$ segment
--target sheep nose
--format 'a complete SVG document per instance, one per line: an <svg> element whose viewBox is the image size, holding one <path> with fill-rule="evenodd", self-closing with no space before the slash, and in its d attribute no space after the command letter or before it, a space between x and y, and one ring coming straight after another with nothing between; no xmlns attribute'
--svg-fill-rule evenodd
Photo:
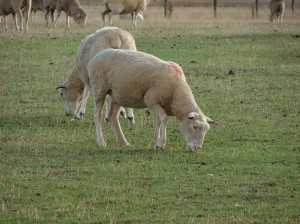
<svg viewBox="0 0 300 224"><path fill-rule="evenodd" d="M66 111L66 116L71 116L71 114L67 112Z"/></svg>

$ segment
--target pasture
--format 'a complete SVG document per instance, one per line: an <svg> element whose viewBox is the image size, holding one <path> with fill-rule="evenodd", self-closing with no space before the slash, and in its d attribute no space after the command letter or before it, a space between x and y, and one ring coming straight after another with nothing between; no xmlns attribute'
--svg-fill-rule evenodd
<svg viewBox="0 0 300 224"><path fill-rule="evenodd" d="M56 86L66 79L74 64L75 54L82 38L102 27L100 17L101 7L82 5L88 12L87 27L81 28L72 22L70 30L66 28L62 14L57 28L45 29L42 13L30 24L28 33L16 33L11 19L7 33L0 26L0 103L0 223L238 223L300 223L299 146L300 103L299 99L300 77L300 35L299 10L293 14L287 9L283 24L269 23L268 18L268 8L260 9L260 17L252 20L250 8L220 8L218 20L213 19L212 8L175 8L172 20L163 20L161 8L151 7L145 11L145 21L138 21L138 31L134 30L129 22L113 17L114 24L131 32L135 39L138 50L152 54L165 60L175 61L181 65L198 104L204 113L216 121L206 136L201 153L188 152L176 119L169 117L166 148L159 152L151 146L154 123L153 115L146 117L143 110L135 110L136 124L131 126L124 118L121 122L126 138L133 146L126 148L118 147L109 124L102 125L108 148L101 150L97 147L93 119L93 102L90 96L84 119L71 121L71 117L66 117Z"/></svg>

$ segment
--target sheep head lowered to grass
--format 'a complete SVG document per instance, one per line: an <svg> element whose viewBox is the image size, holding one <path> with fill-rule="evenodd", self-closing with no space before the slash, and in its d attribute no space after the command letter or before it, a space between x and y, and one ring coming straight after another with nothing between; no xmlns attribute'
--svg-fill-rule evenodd
<svg viewBox="0 0 300 224"><path fill-rule="evenodd" d="M106 27L99 30L95 33L90 35L83 39L80 45L76 55L76 60L75 65L69 76L67 80L56 87L59 91L60 95L64 102L65 111L67 115L74 115L78 109L76 116L79 119L83 117L86 111L86 106L89 95L90 89L90 82L87 69L87 65L90 60L100 51L107 48L120 48L127 49L136 50L135 42L134 39L130 33L122 29L115 27ZM127 117L130 123L135 123L134 115L132 108L128 108L128 112ZM108 114L109 108L107 106L105 119L109 120ZM110 105L110 97L107 98L108 104L106 105ZM125 111L122 113L125 114Z"/></svg>
<svg viewBox="0 0 300 224"><path fill-rule="evenodd" d="M105 147L106 145L102 132L101 123L101 113L104 101L107 94L111 95L113 108L110 112L111 114L111 125L118 142L123 146L128 146L130 145L125 138L120 126L118 118L118 114L121 106L126 106L134 108L147 108L156 114L156 124L154 134L154 143L157 149L165 148L166 134L167 116L176 116L180 122L180 129L188 144L188 148L192 151L198 151L201 149L205 135L210 127L209 123L214 123L211 119L205 116L197 105L180 66L173 62L167 62L148 54L136 51L116 49L107 49L98 53L88 64L88 71L92 90L94 98L95 110L94 119L96 127L97 140L99 147Z"/></svg>

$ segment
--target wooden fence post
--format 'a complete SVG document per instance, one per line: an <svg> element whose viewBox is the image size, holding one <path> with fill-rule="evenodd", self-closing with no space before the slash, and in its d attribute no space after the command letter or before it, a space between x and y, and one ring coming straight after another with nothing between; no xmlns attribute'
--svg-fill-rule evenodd
<svg viewBox="0 0 300 224"><path fill-rule="evenodd" d="M214 0L213 4L214 10L214 17L217 18L217 0Z"/></svg>
<svg viewBox="0 0 300 224"><path fill-rule="evenodd" d="M164 17L167 18L167 0L164 0Z"/></svg>
<svg viewBox="0 0 300 224"><path fill-rule="evenodd" d="M295 6L295 0L292 0L292 12L294 12Z"/></svg>
<svg viewBox="0 0 300 224"><path fill-rule="evenodd" d="M258 0L255 0L255 5L256 13L256 17L258 17Z"/></svg>

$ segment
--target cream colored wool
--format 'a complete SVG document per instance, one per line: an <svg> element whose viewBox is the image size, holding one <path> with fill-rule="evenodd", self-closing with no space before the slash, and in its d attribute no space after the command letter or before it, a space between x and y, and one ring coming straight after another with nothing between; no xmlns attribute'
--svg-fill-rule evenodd
<svg viewBox="0 0 300 224"><path fill-rule="evenodd" d="M150 2L150 0L103 0L101 4L104 4L106 8L105 10L102 14L102 18L105 25L105 16L108 15L109 19L109 24L112 25L112 22L111 15L124 14L128 14L130 13L132 17L132 24L136 27L137 25L136 20L137 22L137 17L140 15L143 19L142 13Z"/></svg>
<svg viewBox="0 0 300 224"><path fill-rule="evenodd" d="M25 17L25 31L28 30L28 21L31 8L32 1L30 0L0 0L0 16L3 16L4 22L4 27L6 31L8 29L7 22L7 15L12 14L16 27L17 31L21 31L24 29L23 24L23 14Z"/></svg>
<svg viewBox="0 0 300 224"><path fill-rule="evenodd" d="M100 147L106 146L101 129L101 112L106 94L109 94L112 98L116 108L112 113L112 127L119 143L124 146L129 145L122 132L116 115L120 106L125 106L135 108L149 108L157 117L154 139L156 147L160 149L165 147L166 133L167 116L176 116L180 121L181 130L187 141L190 150L195 151L199 150L202 146L204 137L209 128L208 122L212 122L212 120L204 115L199 108L187 83L183 72L180 66L173 62L167 62L148 54L135 51L115 49L105 49L97 54L88 64L88 69L95 106L95 122L97 134L97 140Z"/></svg>
<svg viewBox="0 0 300 224"><path fill-rule="evenodd" d="M65 110L68 115L74 115L80 103L82 103L80 109L77 114L77 117L80 118L85 114L86 105L90 90L90 82L87 69L87 65L90 60L100 51L107 48L120 48L127 49L136 50L135 42L134 39L130 33L126 31L116 27L107 27L99 30L94 34L92 34L83 39L79 48L77 52L76 57L75 65L71 73L66 81L58 86L63 99L64 103ZM128 119L132 119L131 122L134 123L134 116L131 108L128 112Z"/></svg>
<svg viewBox="0 0 300 224"><path fill-rule="evenodd" d="M86 12L82 7L79 1L80 0L45 0L45 6L46 12L45 16L47 25L48 25L48 20L47 18L49 13L51 13L52 20L53 22L54 10L56 10L56 16L54 20L54 23L52 23L52 26L56 26L57 24L58 19L61 13L63 10L66 14L66 22L68 27L70 28L69 17L72 17L74 21L78 24L82 26L86 26L86 20L87 16Z"/></svg>
<svg viewBox="0 0 300 224"><path fill-rule="evenodd" d="M273 19L278 20L276 21L282 23L285 7L285 0L271 0L270 5L270 13L271 11L270 17L270 21L273 22Z"/></svg>

